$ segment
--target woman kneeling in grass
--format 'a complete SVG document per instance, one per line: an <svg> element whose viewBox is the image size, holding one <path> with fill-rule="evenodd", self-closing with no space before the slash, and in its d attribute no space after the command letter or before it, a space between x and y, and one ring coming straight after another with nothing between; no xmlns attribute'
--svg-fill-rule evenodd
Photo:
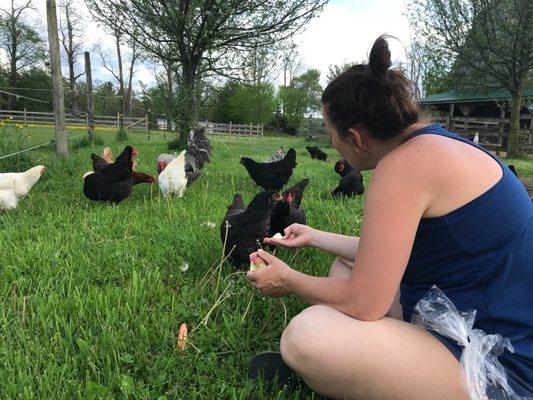
<svg viewBox="0 0 533 400"><path fill-rule="evenodd" d="M507 351L497 359L505 367L509 384L519 396L532 395L533 365L533 206L523 186L503 163L480 147L442 128L419 121L418 109L410 94L410 84L400 71L391 69L390 54L386 40L381 37L373 44L368 65L353 66L330 83L322 95L324 119L334 147L348 162L361 170L375 169L366 195L361 237L350 237L321 231L302 225L293 225L287 228L283 239L265 239L266 243L293 248L311 246L337 256L327 277L313 277L294 270L277 258L261 250L251 255L252 262L260 257L268 266L246 276L263 294L274 297L296 294L312 305L294 318L281 336L279 369L287 365L313 389L332 398L363 399L465 399L469 397L461 382L460 346L452 340L409 323L415 306L434 284L442 290L459 310L477 309L475 327L508 338L514 348L514 354ZM271 374L272 356L252 359L252 375L262 368L267 376ZM487 389L488 398L504 398L497 387Z"/></svg>

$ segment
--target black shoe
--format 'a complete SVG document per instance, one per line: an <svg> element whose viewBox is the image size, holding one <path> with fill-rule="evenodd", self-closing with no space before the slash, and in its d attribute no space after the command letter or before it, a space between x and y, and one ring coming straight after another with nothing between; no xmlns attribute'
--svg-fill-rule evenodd
<svg viewBox="0 0 533 400"><path fill-rule="evenodd" d="M248 377L253 380L260 378L262 378L268 387L269 386L276 381L281 385L286 385L292 390L305 386L303 380L294 373L284 362L279 352L264 352L253 356L248 365Z"/></svg>

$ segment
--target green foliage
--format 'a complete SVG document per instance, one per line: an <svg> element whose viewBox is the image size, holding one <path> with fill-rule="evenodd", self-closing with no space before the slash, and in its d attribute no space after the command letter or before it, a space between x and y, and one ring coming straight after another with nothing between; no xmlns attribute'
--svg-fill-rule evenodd
<svg viewBox="0 0 533 400"><path fill-rule="evenodd" d="M8 59L8 66L12 60L12 51L16 49L14 56L17 75L23 69L29 66L34 66L38 63L44 61L47 55L46 45L36 29L24 21L24 11L29 9L28 5L16 7L8 10L3 9L0 15L0 49L3 49Z"/></svg>
<svg viewBox="0 0 533 400"><path fill-rule="evenodd" d="M283 107L283 114L286 119L288 128L288 133L296 134L302 129L302 125L306 112L312 113L321 109L321 99L322 88L319 81L320 71L312 69L293 79L290 86L283 86L279 88L278 95Z"/></svg>
<svg viewBox="0 0 533 400"><path fill-rule="evenodd" d="M259 124L265 124L271 121L272 115L276 108L276 100L273 86L269 84L246 85L236 82L228 82L216 96L216 101L212 111L212 119L217 122L230 122L244 124L248 123Z"/></svg>
<svg viewBox="0 0 533 400"><path fill-rule="evenodd" d="M116 141L119 142L124 142L128 140L129 138L127 131L123 129L119 129L116 133Z"/></svg>
<svg viewBox="0 0 533 400"><path fill-rule="evenodd" d="M425 95L427 96L448 91L454 89L453 78L451 74L442 64L436 63L428 63L424 74L422 78L422 85Z"/></svg>
<svg viewBox="0 0 533 400"><path fill-rule="evenodd" d="M304 73L296 77L291 84L292 87L302 90L305 94L305 98L307 103L307 109L310 111L316 111L321 109L321 100L322 88L319 81L320 77L320 71L316 69L309 69Z"/></svg>
<svg viewBox="0 0 533 400"><path fill-rule="evenodd" d="M345 63L339 64L333 64L328 66L327 81L328 83L332 81L344 72L349 68L358 63L343 62Z"/></svg>
<svg viewBox="0 0 533 400"><path fill-rule="evenodd" d="M96 137L92 140L89 139L88 135L81 138L77 139L72 142L71 147L73 150L77 150L91 146L103 146L104 144L104 140L99 136L94 136Z"/></svg>
<svg viewBox="0 0 533 400"><path fill-rule="evenodd" d="M179 138L175 138L167 142L167 147L169 150L173 150L177 152L180 152L185 149L185 147L182 142Z"/></svg>
<svg viewBox="0 0 533 400"><path fill-rule="evenodd" d="M307 111L309 102L305 90L289 86L279 88L279 97L283 105L283 114L286 119L289 133L296 134L301 127L306 111Z"/></svg>
<svg viewBox="0 0 533 400"><path fill-rule="evenodd" d="M28 142L30 135L28 131L21 125L14 122L10 119L0 121L0 157L6 155L16 153L29 147ZM25 152L8 158L0 159L0 172L16 172L23 171L31 167L31 156L29 152Z"/></svg>

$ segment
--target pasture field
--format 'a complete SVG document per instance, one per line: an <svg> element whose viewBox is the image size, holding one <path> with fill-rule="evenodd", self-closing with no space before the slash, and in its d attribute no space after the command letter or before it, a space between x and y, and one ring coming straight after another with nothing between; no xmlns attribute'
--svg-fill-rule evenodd
<svg viewBox="0 0 533 400"><path fill-rule="evenodd" d="M305 149L311 142L290 137L243 138L212 136L213 161L206 165L203 176L188 189L182 199L167 199L162 197L157 186L138 185L129 199L116 206L91 202L82 195L82 174L91 169L89 154L101 151L102 147L73 150L66 162L57 162L51 148L31 152L33 162L48 167L45 174L15 211L0 214L0 288L2 295L0 322L0 399L299 399L302 393L290 393L279 386L267 392L260 383L250 383L246 376L246 364L253 354L266 350L278 350L279 338L287 320L304 308L305 304L296 298L274 299L263 297L226 263L219 268L222 250L219 235L219 225L235 192L241 192L247 203L258 190L239 161L241 155L263 160L281 145L296 148L298 164L289 184L304 178L311 179L303 200L310 225L347 234L358 234L363 199L332 200L328 194L338 181L332 164L311 160ZM277 254L295 268L314 274L324 274L333 259L312 248L298 251L278 250ZM154 174L157 154L168 151L160 134L148 142L143 133L130 133L129 143L140 149L138 170ZM181 322L188 322L190 346L183 354L176 349L176 333ZM125 144L114 142L114 132L100 135L117 155ZM31 138L52 136L52 130L34 130ZM326 149L332 160L337 160L334 149ZM179 269L185 262L190 266L186 272ZM211 229L206 222L217 225Z"/></svg>
<svg viewBox="0 0 533 400"><path fill-rule="evenodd" d="M1 294L0 335L0 399L284 399L319 398L309 391L291 393L280 386L267 391L261 383L248 381L245 370L249 358L257 352L278 349L280 335L287 321L306 306L296 297L273 299L264 297L250 286L241 273L237 273L226 263L221 264L222 247L219 237L219 225L235 192L242 193L247 203L258 190L238 161L242 155L260 160L267 159L279 146L296 148L298 164L289 184L304 178L311 179L303 200L309 224L320 229L352 235L358 234L362 216L363 198L332 200L329 193L339 181L332 164L338 157L334 149L326 149L332 163L311 160L304 147L313 142L287 136L255 138L211 136L213 156L202 177L189 188L182 199L162 198L156 185L136 186L131 197L117 206L91 202L83 196L81 175L91 169L90 152L100 153L103 146L72 149L70 159L57 162L51 148L31 152L32 164L44 164L48 170L15 211L0 213L0 286ZM311 274L324 275L334 258L314 249L280 250L276 254L294 268ZM138 171L155 174L155 160L158 154L168 151L161 134L154 134L149 142L143 133L130 133L128 143L140 148ZM179 325L184 322L190 325L188 350L181 352L176 349L176 336ZM99 132L100 136L117 156L125 144L115 142L113 132ZM512 161L523 175L533 176L533 161ZM33 143L54 135L51 129L31 129ZM365 172L365 185L370 176Z"/></svg>

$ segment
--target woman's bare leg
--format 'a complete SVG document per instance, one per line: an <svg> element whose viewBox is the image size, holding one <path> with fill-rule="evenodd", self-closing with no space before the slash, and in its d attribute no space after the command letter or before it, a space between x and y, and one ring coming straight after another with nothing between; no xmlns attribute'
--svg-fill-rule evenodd
<svg viewBox="0 0 533 400"><path fill-rule="evenodd" d="M336 258L331 267L328 276L337 276L349 278L351 275L352 268L354 261L342 258ZM403 320L403 316L402 307L399 301L400 293L399 289L390 308L387 314L388 317L394 318L399 320Z"/></svg>
<svg viewBox="0 0 533 400"><path fill-rule="evenodd" d="M459 363L443 344L426 331L411 324L390 318L369 322L359 321L327 306L317 305L308 308L294 318L283 333L280 344L282 357L287 364L300 375L310 387L320 393L333 398L346 399L390 399L427 400L439 399L467 400L468 396L461 386L461 368Z"/></svg>

